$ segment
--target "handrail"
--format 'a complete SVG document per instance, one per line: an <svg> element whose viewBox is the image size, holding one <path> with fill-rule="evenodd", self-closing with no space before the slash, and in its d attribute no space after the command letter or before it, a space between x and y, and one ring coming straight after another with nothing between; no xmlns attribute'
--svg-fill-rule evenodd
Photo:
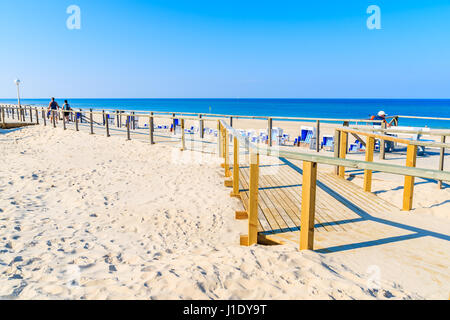
<svg viewBox="0 0 450 320"><path fill-rule="evenodd" d="M431 147L442 148L450 148L450 144L443 143L437 142L429 142L417 140L412 140L404 139L387 135L383 135L365 132L369 130L353 130L350 128L338 127L336 130L353 134L366 136L369 137L373 137L377 139L390 141L400 143L400 144L411 145ZM389 133L394 133L394 131L390 131Z"/></svg>
<svg viewBox="0 0 450 320"><path fill-rule="evenodd" d="M450 136L450 130L438 130L434 129L426 130L421 129L417 130L411 129L397 129L397 127L385 128L387 129L371 127L353 126L351 126L348 128L362 131L373 132L389 133L396 134L417 134L433 136Z"/></svg>
<svg viewBox="0 0 450 320"><path fill-rule="evenodd" d="M275 120L282 120L305 121L316 121L345 122L351 122L374 123L382 123L382 120L359 119L331 118L319 118L297 117L266 116L235 115L214 114L210 113L177 112L162 111L146 110L125 110L128 112L137 112L135 115L138 113L145 113L152 112L156 114L160 113L165 114L176 114L174 115L190 114L200 116L208 116L213 118L207 120L218 120L213 117L230 118L243 119L264 120L272 119ZM98 108L93 108L93 110L102 110L115 112L117 110L121 111L120 109ZM47 108L43 105L39 106L33 105L22 105L22 107L40 107ZM75 109L89 110L89 108L77 108ZM0 106L4 106L9 104L0 104ZM12 105L16 107L18 105Z"/></svg>
<svg viewBox="0 0 450 320"><path fill-rule="evenodd" d="M273 156L280 156L289 159L308 161L329 165L347 167L367 170L371 170L400 175L405 176L405 175L428 179L437 179L445 181L450 181L450 172L430 169L415 168L392 164L371 162L360 160L347 159L309 153L287 151L272 147L259 147L249 142L249 147L258 153ZM238 138L241 141L245 141L239 137L243 137L234 129L221 119L220 121L222 126L224 126L233 136Z"/></svg>
<svg viewBox="0 0 450 320"><path fill-rule="evenodd" d="M402 118L417 119L434 120L445 121L449 121L450 119L450 118L431 117L423 116L412 116L398 115L394 117Z"/></svg>

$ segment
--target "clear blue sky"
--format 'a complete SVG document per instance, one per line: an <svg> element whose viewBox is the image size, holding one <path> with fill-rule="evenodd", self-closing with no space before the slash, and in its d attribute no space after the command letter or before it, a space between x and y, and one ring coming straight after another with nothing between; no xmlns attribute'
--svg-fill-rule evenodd
<svg viewBox="0 0 450 320"><path fill-rule="evenodd" d="M19 77L23 83L22 90L24 98L45 98L50 96L74 98L181 98L185 97L268 98L450 98L450 0L417 1L413 0L279 1L221 0L193 1L150 0L146 1L52 0L32 0L4 1L0 2L0 98L15 98L14 78ZM381 30L370 30L366 28L367 8L371 3L381 7ZM81 30L66 29L67 7L76 3L81 9Z"/></svg>

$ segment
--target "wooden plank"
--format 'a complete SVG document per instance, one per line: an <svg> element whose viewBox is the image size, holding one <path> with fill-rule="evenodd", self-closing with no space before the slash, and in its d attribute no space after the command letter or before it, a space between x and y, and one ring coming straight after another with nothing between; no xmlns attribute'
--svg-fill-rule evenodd
<svg viewBox="0 0 450 320"><path fill-rule="evenodd" d="M321 182L330 187L340 191L345 196L350 199L355 199L355 203L356 205L370 208L376 212L376 211L381 209L384 210L392 211L393 205L385 201L374 194L370 193L362 193L361 188L350 181L337 178L336 176L324 173L318 173ZM326 179L321 177L326 176Z"/></svg>
<svg viewBox="0 0 450 320"><path fill-rule="evenodd" d="M304 162L303 167L302 199L301 210L301 217L300 240L300 250L313 250L314 242L314 234L315 214L316 190L317 168L317 163L309 162Z"/></svg>
<svg viewBox="0 0 450 320"><path fill-rule="evenodd" d="M291 217L287 214L285 206L282 205L279 200L275 195L275 189L265 189L260 191L261 198L264 200L266 206L272 213L274 217L277 217L277 221L282 229L292 229L296 227L296 225L293 221ZM260 173L260 183L264 183L264 187L272 187L269 181L267 180L265 175Z"/></svg>
<svg viewBox="0 0 450 320"><path fill-rule="evenodd" d="M334 191L338 192L340 196L348 202L354 205L367 213L372 214L382 212L391 212L393 208L386 208L376 201L373 201L370 196L370 193L365 193L357 186L358 190L353 190L350 186L354 184L349 181L343 179L339 179L339 181L335 181L332 177L328 177L331 179L324 181L322 178L320 181L325 184ZM350 208L349 209L345 203L343 203L344 210L349 213L347 213L346 219L359 217L359 215ZM331 202L329 206L334 206Z"/></svg>
<svg viewBox="0 0 450 320"><path fill-rule="evenodd" d="M300 220L300 210L302 198L302 187L291 187L289 188L282 188L281 192L286 194L286 199L290 199L286 201L288 201ZM302 179L302 175L288 166L284 170L280 170L279 176L272 176L276 180L278 179L280 185L293 185L297 184ZM328 227L324 226L325 216L328 216L325 211L321 212L316 212L316 221L324 230L328 231ZM325 206L318 205L323 209L325 209ZM294 181L291 181L293 177ZM330 220L332 220L329 216ZM297 225L300 226L300 224Z"/></svg>
<svg viewBox="0 0 450 320"><path fill-rule="evenodd" d="M269 204L268 206L266 203L266 195L259 191L261 195L261 197L258 202L261 212L270 225L270 230L273 230L284 229L288 227L283 220L284 219L281 219L277 213L272 211ZM245 177L247 181L250 181L249 170L245 170L247 171L243 171L243 177ZM250 188L248 185L248 189Z"/></svg>
<svg viewBox="0 0 450 320"><path fill-rule="evenodd" d="M404 211L408 211L412 209L412 205L414 188L414 177L412 176L405 176L404 189L403 202L403 206L402 210ZM411 167L415 167L416 163L417 150L417 146L415 145L408 145L407 150L407 155L406 166Z"/></svg>
<svg viewBox="0 0 450 320"><path fill-rule="evenodd" d="M374 161L373 160L374 148L375 140L373 137L368 137L367 140L365 155L365 161L370 162ZM369 192L371 192L372 178L372 170L364 170L364 180L363 187L364 191Z"/></svg>
<svg viewBox="0 0 450 320"><path fill-rule="evenodd" d="M261 207L260 202L259 205L258 218L261 225L265 231L269 231L274 230L280 228L270 212L266 211L265 209ZM240 170L240 175L241 179L240 180L243 188L249 190L249 170L244 168ZM248 207L249 191L241 192L241 196L245 204L248 212ZM247 198L246 203L244 198Z"/></svg>

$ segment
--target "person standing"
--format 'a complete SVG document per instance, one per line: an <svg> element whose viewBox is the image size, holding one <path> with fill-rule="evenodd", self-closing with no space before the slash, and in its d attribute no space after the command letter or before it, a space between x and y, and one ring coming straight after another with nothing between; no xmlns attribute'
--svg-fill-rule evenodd
<svg viewBox="0 0 450 320"><path fill-rule="evenodd" d="M62 108L63 112L63 116L65 117L67 122L69 122L69 117L71 113L70 111L71 109L70 105L69 105L67 100L64 100L64 104Z"/></svg>
<svg viewBox="0 0 450 320"><path fill-rule="evenodd" d="M57 124L59 118L57 113L58 113L60 107L59 106L57 102L56 102L54 97L52 97L48 107L48 111L49 111L51 117L50 119L53 123L53 117L55 117L55 121Z"/></svg>

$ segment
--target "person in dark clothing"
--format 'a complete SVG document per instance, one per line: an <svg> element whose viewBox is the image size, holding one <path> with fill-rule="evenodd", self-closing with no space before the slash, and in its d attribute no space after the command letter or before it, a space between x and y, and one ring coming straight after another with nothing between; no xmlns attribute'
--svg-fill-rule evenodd
<svg viewBox="0 0 450 320"><path fill-rule="evenodd" d="M53 117L55 117L55 121L58 122L58 112L60 107L59 106L57 102L56 102L54 97L52 97L48 107L48 109L49 113L50 111L51 121L53 121Z"/></svg>
<svg viewBox="0 0 450 320"><path fill-rule="evenodd" d="M65 99L64 104L62 108L64 114L63 115L66 119L67 122L69 122L69 117L71 113L70 111L71 109L70 104L69 106L67 99L66 101Z"/></svg>
<svg viewBox="0 0 450 320"><path fill-rule="evenodd" d="M387 122L386 118L387 114L383 111L379 111L377 115L371 117L371 120L382 120L386 125L386 127L390 126ZM375 122L374 125L379 125L379 123Z"/></svg>

